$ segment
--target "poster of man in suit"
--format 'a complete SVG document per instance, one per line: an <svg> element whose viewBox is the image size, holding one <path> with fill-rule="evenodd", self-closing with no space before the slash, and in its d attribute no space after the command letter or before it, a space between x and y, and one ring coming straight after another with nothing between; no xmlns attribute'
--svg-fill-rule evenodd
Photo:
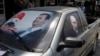
<svg viewBox="0 0 100 56"><path fill-rule="evenodd" d="M30 37L35 38L36 38L36 37L41 35L48 25L50 18L51 20L53 16L53 12L41 11L22 11L18 13L9 20L2 25L1 28L2 30L6 32L14 34L12 32L12 31L16 32L18 35L26 41L26 40L30 40L32 38ZM34 38L33 40L35 40Z"/></svg>

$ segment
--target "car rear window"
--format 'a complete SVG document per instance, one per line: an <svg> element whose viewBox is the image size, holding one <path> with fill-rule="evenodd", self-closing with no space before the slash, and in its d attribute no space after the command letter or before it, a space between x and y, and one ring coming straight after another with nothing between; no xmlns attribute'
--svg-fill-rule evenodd
<svg viewBox="0 0 100 56"><path fill-rule="evenodd" d="M43 38L46 33L50 23L52 20L55 14L54 12L44 11L22 11L18 13L6 22L1 26L1 30L3 31L3 34L0 34L1 38L0 39L5 43L13 47L25 50L31 49L35 49L36 51L36 48L41 39ZM40 48L39 50L42 52L43 51L41 47Z"/></svg>

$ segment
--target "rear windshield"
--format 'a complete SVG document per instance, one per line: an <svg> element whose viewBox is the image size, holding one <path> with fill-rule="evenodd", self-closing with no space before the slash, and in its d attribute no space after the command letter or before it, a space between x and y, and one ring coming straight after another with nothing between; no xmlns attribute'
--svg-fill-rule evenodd
<svg viewBox="0 0 100 56"><path fill-rule="evenodd" d="M43 51L43 48L39 47L41 48L35 49L38 48L36 47L41 45L38 45L40 43L40 41L45 35L49 26L49 25L53 18L55 13L54 12L42 11L22 11L18 13L5 23L1 26L1 30L4 32L1 34L0 33L1 38L0 38L2 41L3 42L13 47L25 50L32 50L32 49L37 50L41 52Z"/></svg>

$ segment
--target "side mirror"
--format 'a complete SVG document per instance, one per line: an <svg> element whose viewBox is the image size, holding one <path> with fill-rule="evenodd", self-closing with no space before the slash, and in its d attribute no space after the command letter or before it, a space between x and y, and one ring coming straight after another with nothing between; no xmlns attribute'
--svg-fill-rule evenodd
<svg viewBox="0 0 100 56"><path fill-rule="evenodd" d="M83 46L85 42L85 41L75 37L67 37L64 42L65 42L65 47L72 48L78 48Z"/></svg>
<svg viewBox="0 0 100 56"><path fill-rule="evenodd" d="M58 52L62 50L64 49L62 48L77 48L82 47L85 43L85 41L75 37L67 37L63 43L64 44L60 44L57 49Z"/></svg>

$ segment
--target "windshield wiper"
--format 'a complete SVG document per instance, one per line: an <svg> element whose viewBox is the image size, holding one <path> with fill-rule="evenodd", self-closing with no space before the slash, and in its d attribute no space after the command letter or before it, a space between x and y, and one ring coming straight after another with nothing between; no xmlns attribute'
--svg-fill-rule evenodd
<svg viewBox="0 0 100 56"><path fill-rule="evenodd" d="M10 53L14 53L14 51L6 46L6 43L5 45L3 41L0 41L0 51L2 51L2 50Z"/></svg>
<svg viewBox="0 0 100 56"><path fill-rule="evenodd" d="M34 50L30 49L24 42L24 41L15 31L11 30L13 34L19 38L19 39L18 43L19 41L24 47L27 51L31 51L34 52Z"/></svg>

